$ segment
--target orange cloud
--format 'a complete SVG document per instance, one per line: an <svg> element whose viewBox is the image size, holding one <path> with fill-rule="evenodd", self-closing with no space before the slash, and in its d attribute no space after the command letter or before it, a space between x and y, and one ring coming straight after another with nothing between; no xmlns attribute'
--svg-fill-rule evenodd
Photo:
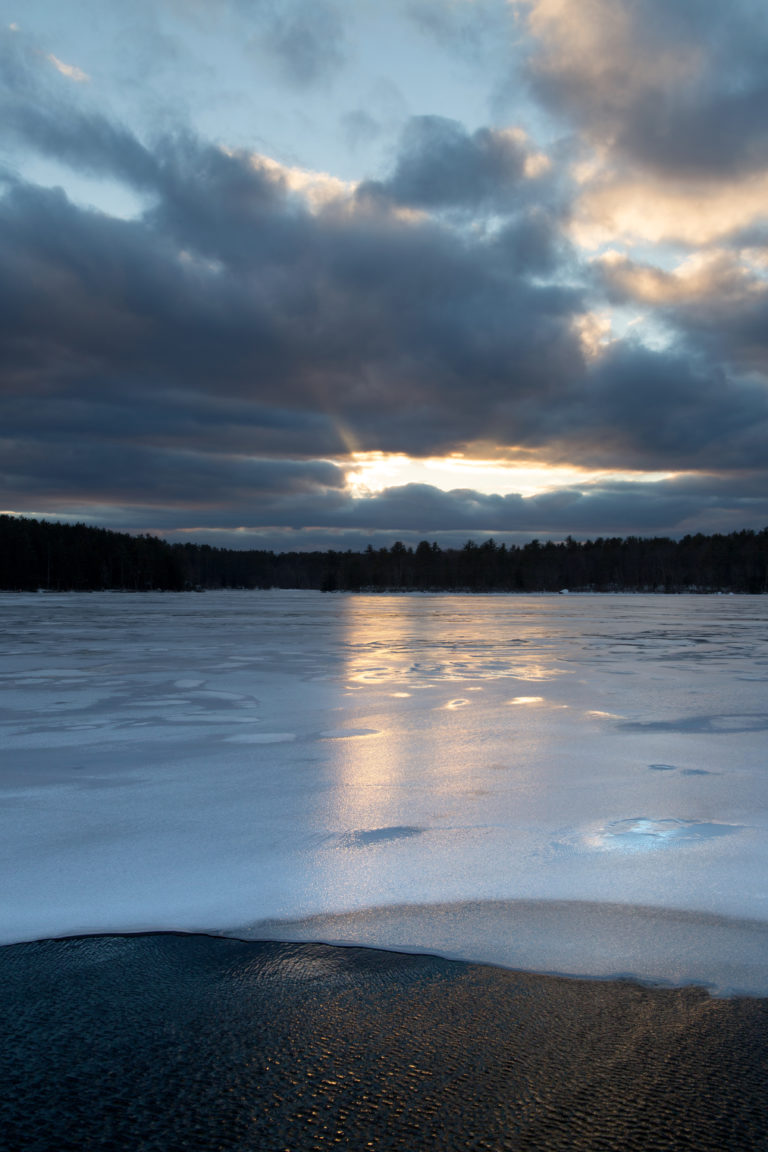
<svg viewBox="0 0 768 1152"><path fill-rule="evenodd" d="M46 57L62 75L78 83L90 81L89 75L76 66L67 64L59 59L51 53Z"/></svg>
<svg viewBox="0 0 768 1152"><path fill-rule="evenodd" d="M765 217L768 200L768 171L724 181L693 179L671 179L642 172L627 171L619 175L605 174L586 184L576 204L571 229L572 238L582 247L593 248L609 242L679 242L695 246L719 241Z"/></svg>

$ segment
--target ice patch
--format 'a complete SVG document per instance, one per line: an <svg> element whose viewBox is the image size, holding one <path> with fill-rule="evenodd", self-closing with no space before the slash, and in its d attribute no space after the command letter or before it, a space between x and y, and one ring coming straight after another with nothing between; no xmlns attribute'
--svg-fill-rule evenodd
<svg viewBox="0 0 768 1152"><path fill-rule="evenodd" d="M251 733L225 737L226 743L239 744L265 744L282 743L294 741L296 738L296 733Z"/></svg>
<svg viewBox="0 0 768 1152"><path fill-rule="evenodd" d="M733 733L768 731L768 714L721 714L685 716L670 720L632 721L625 721L618 726L625 731L651 733L687 733L720 734L725 735Z"/></svg>
<svg viewBox="0 0 768 1152"><path fill-rule="evenodd" d="M319 734L320 738L328 740L338 740L356 737L362 737L376 735L380 735L379 730L368 728L348 728L346 729L335 729L321 731Z"/></svg>
<svg viewBox="0 0 768 1152"><path fill-rule="evenodd" d="M427 830L422 827L402 825L372 829L355 830L344 834L340 837L340 843L346 847L361 847L384 842L408 838L422 834Z"/></svg>
<svg viewBox="0 0 768 1152"><path fill-rule="evenodd" d="M598 832L588 837L587 841L592 847L625 852L645 852L674 846L680 843L700 841L735 834L743 829L743 825L672 818L656 820L645 817L638 817L611 822Z"/></svg>

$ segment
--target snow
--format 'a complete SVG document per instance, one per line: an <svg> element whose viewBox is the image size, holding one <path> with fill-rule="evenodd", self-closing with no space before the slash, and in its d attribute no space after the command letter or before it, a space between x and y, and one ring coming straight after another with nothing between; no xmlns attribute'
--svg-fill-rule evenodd
<svg viewBox="0 0 768 1152"><path fill-rule="evenodd" d="M543 970L710 983L715 990L768 993L768 811L766 803L768 597L369 595L271 591L192 594L24 594L0 596L0 942L91 932L168 929L379 944Z"/></svg>

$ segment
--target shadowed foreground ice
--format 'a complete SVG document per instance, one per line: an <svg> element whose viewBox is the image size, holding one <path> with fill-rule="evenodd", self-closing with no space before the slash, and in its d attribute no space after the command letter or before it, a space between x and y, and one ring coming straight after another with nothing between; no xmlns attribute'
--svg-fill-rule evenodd
<svg viewBox="0 0 768 1152"><path fill-rule="evenodd" d="M2 709L0 943L74 934L162 929L216 932L248 937L363 943L553 972L709 983L715 990L768 993L768 815L765 802L768 658L768 598L672 596L351 596L293 592L225 592L204 594L0 595Z"/></svg>

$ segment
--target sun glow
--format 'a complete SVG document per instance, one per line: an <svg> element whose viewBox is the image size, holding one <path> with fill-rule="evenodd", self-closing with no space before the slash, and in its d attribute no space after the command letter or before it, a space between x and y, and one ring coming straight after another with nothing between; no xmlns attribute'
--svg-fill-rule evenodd
<svg viewBox="0 0 768 1152"><path fill-rule="evenodd" d="M348 490L357 498L373 496L389 488L412 483L429 485L444 491L463 489L486 494L533 496L561 487L581 487L602 480L658 480L670 478L674 473L624 473L586 470L564 465L549 465L538 462L511 462L466 457L458 452L446 457L413 458L403 454L390 454L382 452L352 452L352 463L346 465L346 482Z"/></svg>

